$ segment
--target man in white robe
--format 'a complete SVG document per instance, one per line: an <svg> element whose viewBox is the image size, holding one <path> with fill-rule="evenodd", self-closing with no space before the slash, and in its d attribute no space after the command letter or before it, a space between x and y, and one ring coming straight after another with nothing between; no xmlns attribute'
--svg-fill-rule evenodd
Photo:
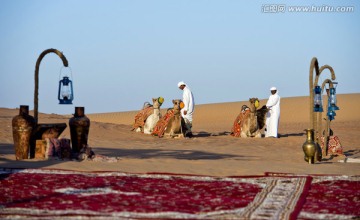
<svg viewBox="0 0 360 220"><path fill-rule="evenodd" d="M181 108L181 114L184 119L187 130L186 134L184 135L187 137L192 137L192 130L191 132L192 125L194 108L195 106L194 97L190 89L185 83L185 82L182 81L178 83L178 88L182 90L183 90L183 97L182 102L183 100L184 106L182 110Z"/></svg>
<svg viewBox="0 0 360 220"><path fill-rule="evenodd" d="M276 87L272 87L270 88L271 94L266 105L269 110L266 116L266 128L265 137L272 137L277 138L278 136L278 128L280 116L280 97L278 94L277 88Z"/></svg>

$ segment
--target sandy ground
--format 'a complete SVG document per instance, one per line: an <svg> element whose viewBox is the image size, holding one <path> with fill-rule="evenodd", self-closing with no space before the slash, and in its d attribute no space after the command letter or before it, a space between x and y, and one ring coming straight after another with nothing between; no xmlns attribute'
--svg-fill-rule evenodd
<svg viewBox="0 0 360 220"><path fill-rule="evenodd" d="M182 139L160 138L130 131L136 111L92 114L87 114L91 121L90 133L88 142L96 154L119 158L118 162L114 163L105 162L54 160L31 160L15 161L11 122L13 117L18 114L18 109L10 109L0 108L0 167L19 168L43 168L94 171L117 171L143 173L154 172L222 176L259 175L269 172L281 172L301 174L327 174L360 175L360 163L341 163L337 161L345 158L345 156L325 157L322 162L310 165L304 161L304 155L302 145L306 139L304 129L308 128L310 123L308 97L281 98L281 116L279 130L280 138L276 139L270 138L235 138L228 135L230 131L234 120L238 114L242 105L248 103L247 101L241 102L197 105L194 116L194 125L193 129L195 137L191 139ZM330 125L335 134L340 138L346 157L360 159L360 94L340 94L338 98L338 104L340 108L335 119ZM68 122L71 115L39 114L39 123L49 123ZM70 138L70 132L68 127L60 137ZM260 105L266 104L266 100L261 100Z"/></svg>

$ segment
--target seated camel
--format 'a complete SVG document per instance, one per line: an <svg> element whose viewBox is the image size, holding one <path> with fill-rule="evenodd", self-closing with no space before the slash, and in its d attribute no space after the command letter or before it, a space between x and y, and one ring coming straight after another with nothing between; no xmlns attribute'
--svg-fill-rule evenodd
<svg viewBox="0 0 360 220"><path fill-rule="evenodd" d="M149 134L153 131L152 130L157 122L161 116L160 111L160 107L164 100L162 97L158 97L160 98L153 98L153 105L149 105L151 104L149 102L145 102L143 108L139 111L135 117L135 119L132 130L134 130L137 132L143 132Z"/></svg>
<svg viewBox="0 0 360 220"><path fill-rule="evenodd" d="M175 136L183 137L186 130L185 124L183 118L182 118L180 113L181 107L181 100L173 100L174 107L172 109L168 109L165 115L159 120L158 121L153 130L152 135L157 136L160 138L165 136L170 137L177 137Z"/></svg>
<svg viewBox="0 0 360 220"><path fill-rule="evenodd" d="M182 101L179 99L172 101L174 105L173 108L173 115L169 120L166 127L164 134L164 136L175 138L173 137L184 137L185 131L186 133L186 128L184 120L181 115L181 105Z"/></svg>
<svg viewBox="0 0 360 220"><path fill-rule="evenodd" d="M266 118L266 114L268 111L267 107L265 105L261 107L263 108L257 109L258 105L259 107L259 102L258 98L249 98L250 106L243 105L240 113L235 120L233 124L233 127L231 131L231 135L237 137L255 137L260 138L261 136L261 129L265 126Z"/></svg>
<svg viewBox="0 0 360 220"><path fill-rule="evenodd" d="M164 101L163 98L159 97L160 98L153 98L153 114L152 114L146 119L144 127L144 133L147 134L151 134L156 124L159 120L161 118L160 107Z"/></svg>

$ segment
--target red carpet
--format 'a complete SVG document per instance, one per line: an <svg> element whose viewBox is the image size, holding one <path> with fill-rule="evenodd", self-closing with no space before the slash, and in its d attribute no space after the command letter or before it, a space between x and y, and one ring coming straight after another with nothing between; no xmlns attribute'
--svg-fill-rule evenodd
<svg viewBox="0 0 360 220"><path fill-rule="evenodd" d="M334 176L312 175L311 185L306 194L306 199L298 216L298 219L360 219L360 176ZM267 173L268 176L289 176L290 174Z"/></svg>
<svg viewBox="0 0 360 220"><path fill-rule="evenodd" d="M103 219L112 218L152 218L156 219L160 218L223 219L338 219L360 217L360 176L294 176L286 174L268 174L261 176L229 177L225 178L169 174L132 174L116 172L83 172L56 170L30 169L0 169L0 218L42 218L47 219L56 217L61 218L99 218Z"/></svg>

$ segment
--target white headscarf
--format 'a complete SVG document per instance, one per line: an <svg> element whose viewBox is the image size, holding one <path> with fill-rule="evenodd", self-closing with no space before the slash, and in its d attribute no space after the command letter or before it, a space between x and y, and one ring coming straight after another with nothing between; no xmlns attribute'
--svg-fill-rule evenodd
<svg viewBox="0 0 360 220"><path fill-rule="evenodd" d="M181 81L177 84L179 88L181 85L185 85L186 86L185 82L184 81Z"/></svg>

